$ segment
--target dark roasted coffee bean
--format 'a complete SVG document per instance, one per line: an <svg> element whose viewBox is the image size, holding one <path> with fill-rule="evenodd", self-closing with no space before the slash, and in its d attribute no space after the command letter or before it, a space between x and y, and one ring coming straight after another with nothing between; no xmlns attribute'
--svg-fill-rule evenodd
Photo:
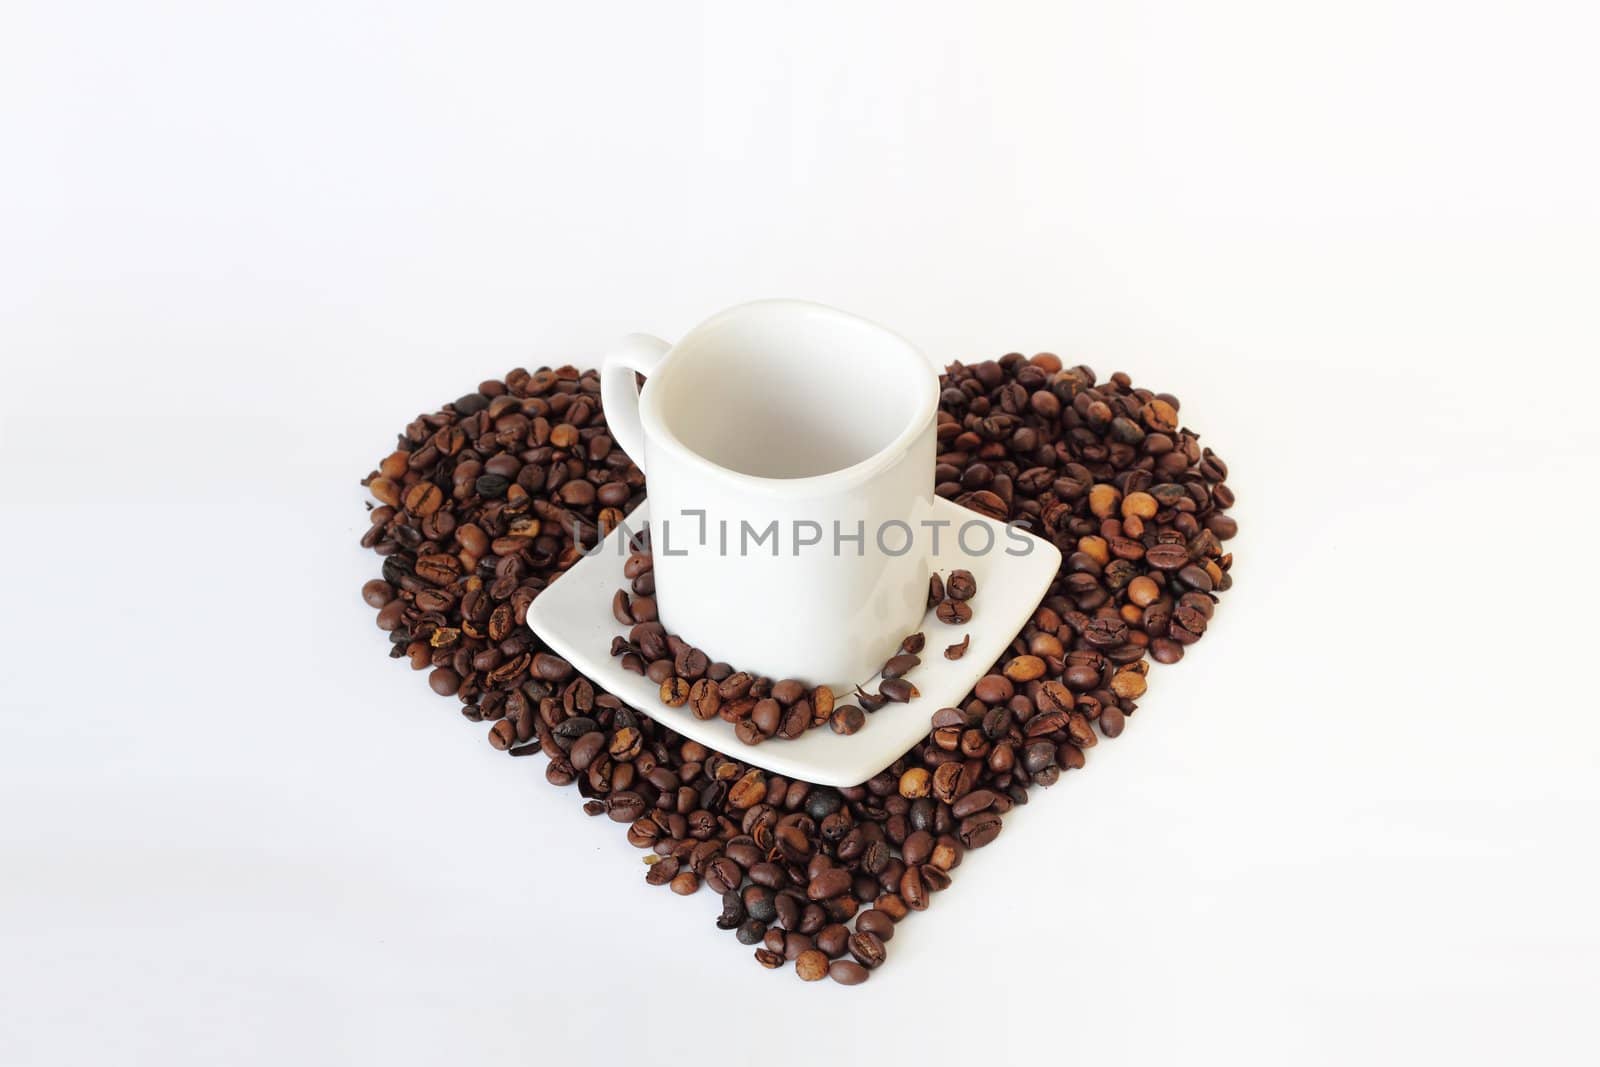
<svg viewBox="0 0 1600 1067"><path fill-rule="evenodd" d="M643 799L639 794L631 791L614 793L606 799L607 813L612 820L618 822L632 822L644 814L646 809Z"/></svg>
<svg viewBox="0 0 1600 1067"><path fill-rule="evenodd" d="M977 592L976 582L971 572L963 569L959 569L951 572L945 583L947 596L951 599L957 601L965 601L971 599Z"/></svg>
<svg viewBox="0 0 1600 1067"><path fill-rule="evenodd" d="M906 907L914 911L926 910L929 904L928 891L918 868L909 866L899 881L899 894Z"/></svg>
<svg viewBox="0 0 1600 1067"><path fill-rule="evenodd" d="M830 720L830 726L835 733L849 735L859 731L865 723L865 716L861 709L853 705L840 705L835 708Z"/></svg>
<svg viewBox="0 0 1600 1067"><path fill-rule="evenodd" d="M950 625L962 625L971 620L973 610L965 601L945 600L940 603L936 610L936 616L940 622Z"/></svg>
<svg viewBox="0 0 1600 1067"><path fill-rule="evenodd" d="M1145 562L1164 571L1176 571L1188 563L1189 558L1187 549L1181 544L1159 544L1147 550L1144 557Z"/></svg>
<svg viewBox="0 0 1600 1067"><path fill-rule="evenodd" d="M895 928L894 920L885 912L872 908L860 913L856 920L856 931L869 933L877 937L880 942L887 942L894 936Z"/></svg>
<svg viewBox="0 0 1600 1067"><path fill-rule="evenodd" d="M831 958L836 958L842 955L847 951L850 932L843 924L831 924L821 929L815 936L815 947Z"/></svg>
<svg viewBox="0 0 1600 1067"><path fill-rule="evenodd" d="M807 896L814 901L821 901L838 896L849 891L852 879L849 871L842 868L829 868L811 880L807 888Z"/></svg>
<svg viewBox="0 0 1600 1067"><path fill-rule="evenodd" d="M870 971L853 960L836 959L829 965L828 974L838 984L849 986L858 985L866 981L870 975Z"/></svg>
<svg viewBox="0 0 1600 1067"><path fill-rule="evenodd" d="M986 811L966 817L962 820L957 831L957 836L963 846L970 849L983 847L994 840L1000 832L1002 824L1000 816L992 811Z"/></svg>
<svg viewBox="0 0 1600 1067"><path fill-rule="evenodd" d="M921 662L919 657L909 653L903 653L893 657L886 662L882 669L882 678L887 679L900 678L908 673Z"/></svg>
<svg viewBox="0 0 1600 1067"><path fill-rule="evenodd" d="M858 930L848 941L848 950L857 962L868 969L874 969L882 964L888 956L883 940L872 932L860 930L858 921Z"/></svg>
<svg viewBox="0 0 1600 1067"><path fill-rule="evenodd" d="M896 703L906 703L919 695L917 688L908 679L897 677L883 680L879 687L878 694L888 701Z"/></svg>

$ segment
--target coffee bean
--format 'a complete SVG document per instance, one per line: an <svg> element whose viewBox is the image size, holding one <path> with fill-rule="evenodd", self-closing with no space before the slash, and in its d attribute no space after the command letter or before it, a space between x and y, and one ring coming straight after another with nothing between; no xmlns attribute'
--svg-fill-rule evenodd
<svg viewBox="0 0 1600 1067"><path fill-rule="evenodd" d="M957 801L952 807L952 813L956 818L961 819L985 810L993 806L996 800L996 794L987 789L978 789L967 794Z"/></svg>
<svg viewBox="0 0 1600 1067"><path fill-rule="evenodd" d="M890 658L884 665L881 672L884 679L894 679L899 678L906 674L920 663L919 657L909 653L903 653Z"/></svg>
<svg viewBox="0 0 1600 1067"><path fill-rule="evenodd" d="M703 677L710 663L709 659L706 654L697 649L690 647L685 647L676 654L674 661L674 670L677 675L691 682Z"/></svg>
<svg viewBox="0 0 1600 1067"><path fill-rule="evenodd" d="M743 890L743 902L750 917L763 923L769 923L777 918L776 894L772 889L758 885L750 885Z"/></svg>
<svg viewBox="0 0 1600 1067"><path fill-rule="evenodd" d="M801 953L795 960L796 972L800 979L807 982L820 980L829 974L829 961L826 955L820 951L813 949Z"/></svg>
<svg viewBox="0 0 1600 1067"><path fill-rule="evenodd" d="M643 798L637 793L628 791L611 794L606 801L607 815L613 822L632 822L644 814L646 808Z"/></svg>
<svg viewBox="0 0 1600 1067"><path fill-rule="evenodd" d="M842 894L849 891L852 880L850 872L843 868L828 868L812 879L806 889L808 898L814 901L822 901Z"/></svg>
<svg viewBox="0 0 1600 1067"><path fill-rule="evenodd" d="M945 658L949 660L959 660L965 655L971 640L970 634L964 636L960 642L947 646L944 652Z"/></svg>
<svg viewBox="0 0 1600 1067"><path fill-rule="evenodd" d="M804 683L793 679L786 679L775 683L772 687L771 697L784 707L791 706L805 695L807 688Z"/></svg>
<svg viewBox="0 0 1600 1067"><path fill-rule="evenodd" d="M843 924L830 924L819 931L816 935L815 940L816 948L830 958L836 958L844 954L847 950L850 932Z"/></svg>
<svg viewBox="0 0 1600 1067"><path fill-rule="evenodd" d="M883 940L873 933L859 929L859 919L857 931L850 939L848 945L849 952L859 964L869 969L875 969L885 961L887 954Z"/></svg>
<svg viewBox="0 0 1600 1067"><path fill-rule="evenodd" d="M984 811L962 819L957 830L957 836L963 846L970 849L980 848L990 843L999 835L1002 824L999 815L991 811Z"/></svg>
<svg viewBox="0 0 1600 1067"><path fill-rule="evenodd" d="M620 623L624 625L630 625L635 621L631 612L629 595L625 589L618 589L613 596L612 607L613 617Z"/></svg>
<svg viewBox="0 0 1600 1067"><path fill-rule="evenodd" d="M1043 660L1036 656L1030 655L1022 655L1014 658L1006 665L1003 676L1015 683L1024 683L1043 677L1046 672L1046 665Z"/></svg>
<svg viewBox="0 0 1600 1067"><path fill-rule="evenodd" d="M716 717L721 705L721 700L717 684L705 677L693 682L688 695L688 705L696 718L704 721Z"/></svg>
<svg viewBox="0 0 1600 1067"><path fill-rule="evenodd" d="M405 601L396 599L386 604L377 612L377 624L380 629L387 631L394 631L398 629L403 621L406 607Z"/></svg>
<svg viewBox="0 0 1600 1067"><path fill-rule="evenodd" d="M1111 705L1104 708L1097 720L1101 733L1108 738L1116 738L1123 732L1125 721L1125 715L1117 705Z"/></svg>
<svg viewBox="0 0 1600 1067"><path fill-rule="evenodd" d="M954 600L945 600L940 603L936 610L936 616L940 622L950 625L962 625L971 620L973 610L966 602Z"/></svg>
<svg viewBox="0 0 1600 1067"><path fill-rule="evenodd" d="M440 667L431 672L428 679L429 686L437 694L443 696L455 695L461 685L461 676L453 669L446 667Z"/></svg>
<svg viewBox="0 0 1600 1067"><path fill-rule="evenodd" d="M1015 691L1012 682L1003 675L989 674L979 679L974 688L975 695L986 704L995 705L1002 704L1009 700Z"/></svg>
<svg viewBox="0 0 1600 1067"><path fill-rule="evenodd" d="M905 771L900 777L898 784L898 791L900 796L910 799L928 796L931 791L931 773L922 767L914 767Z"/></svg>
<svg viewBox="0 0 1600 1067"><path fill-rule="evenodd" d="M873 908L860 913L856 920L856 931L869 933L877 937L880 942L887 942L893 938L895 930L895 922L886 912Z"/></svg>
<svg viewBox="0 0 1600 1067"><path fill-rule="evenodd" d="M678 874L680 867L680 863L678 859L672 856L664 857L646 857L646 862L650 864L647 869L646 876L646 883L653 886L668 885Z"/></svg>
<svg viewBox="0 0 1600 1067"><path fill-rule="evenodd" d="M906 703L919 695L917 688L905 678L896 677L887 679L880 683L878 694L887 701L897 703Z"/></svg>
<svg viewBox="0 0 1600 1067"><path fill-rule="evenodd" d="M853 960L837 959L829 965L828 974L834 981L842 985L851 986L858 985L866 981L870 975L870 971Z"/></svg>
<svg viewBox="0 0 1600 1067"><path fill-rule="evenodd" d="M977 592L977 584L971 572L963 569L959 569L951 572L945 583L947 597L955 601L966 601L972 598Z"/></svg>
<svg viewBox="0 0 1600 1067"><path fill-rule="evenodd" d="M899 895L908 909L915 911L926 910L929 905L928 891L919 868L909 867L902 876L899 883Z"/></svg>
<svg viewBox="0 0 1600 1067"><path fill-rule="evenodd" d="M1145 551L1144 561L1150 565L1165 571L1173 571L1183 567L1189 562L1188 550L1182 544L1159 544Z"/></svg>
<svg viewBox="0 0 1600 1067"><path fill-rule="evenodd" d="M830 726L835 733L846 735L853 734L861 729L865 722L865 716L861 709L853 705L840 705L834 711L830 721Z"/></svg>
<svg viewBox="0 0 1600 1067"><path fill-rule="evenodd" d="M661 702L670 707L679 707L688 702L691 686L683 678L673 675L661 683L659 691Z"/></svg>
<svg viewBox="0 0 1600 1067"><path fill-rule="evenodd" d="M775 734L781 724L783 709L781 704L776 699L767 698L757 702L751 714L751 720L763 735L769 737Z"/></svg>

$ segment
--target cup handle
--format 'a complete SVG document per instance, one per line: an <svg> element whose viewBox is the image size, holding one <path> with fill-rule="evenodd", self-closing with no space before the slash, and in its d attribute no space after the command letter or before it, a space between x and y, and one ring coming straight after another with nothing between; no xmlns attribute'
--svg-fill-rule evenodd
<svg viewBox="0 0 1600 1067"><path fill-rule="evenodd" d="M636 333L625 337L603 357L600 374L602 403L609 433L639 468L644 471L644 435L639 415L639 392L635 378L636 373L648 376L653 373L671 347L667 342L648 334Z"/></svg>

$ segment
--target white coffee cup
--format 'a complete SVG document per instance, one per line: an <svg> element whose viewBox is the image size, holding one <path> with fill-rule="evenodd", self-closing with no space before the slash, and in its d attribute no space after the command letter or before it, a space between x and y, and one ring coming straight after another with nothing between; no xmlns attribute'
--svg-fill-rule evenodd
<svg viewBox="0 0 1600 1067"><path fill-rule="evenodd" d="M602 362L602 396L612 437L646 473L656 598L663 626L715 660L776 679L793 678L842 690L871 678L925 615L929 579L927 521L933 504L938 387L936 367L910 342L864 319L808 301L770 300L740 305L711 317L673 345L642 333L628 336ZM635 372L647 378L640 392Z"/></svg>

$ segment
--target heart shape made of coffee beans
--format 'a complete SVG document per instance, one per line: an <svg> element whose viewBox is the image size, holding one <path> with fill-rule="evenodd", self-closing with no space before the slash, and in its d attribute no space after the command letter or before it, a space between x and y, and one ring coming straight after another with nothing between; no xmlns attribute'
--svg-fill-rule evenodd
<svg viewBox="0 0 1600 1067"><path fill-rule="evenodd" d="M1221 544L1236 533L1226 465L1179 422L1177 398L1135 387L1124 373L1100 383L1092 370L1045 353L949 366L941 377L937 493L987 516L1021 522L1062 549L1062 568L1032 618L962 706L937 712L925 740L869 781L844 790L787 780L681 737L602 690L540 644L524 620L532 600L645 497L645 478L607 433L597 373L569 367L514 370L411 422L365 484L374 499L362 543L382 557L381 575L362 587L396 659L407 659L438 695L456 697L468 721L489 723L489 742L516 757L544 753L549 783L577 787L587 813L626 825L627 840L646 852L646 881L689 896L705 885L722 898L716 926L732 932L769 969L792 961L799 978L859 985L884 961L897 924L946 889L965 853L994 841L1007 811L1084 763L1099 739L1119 737L1146 688L1149 662L1174 663L1204 634L1232 565Z"/></svg>

